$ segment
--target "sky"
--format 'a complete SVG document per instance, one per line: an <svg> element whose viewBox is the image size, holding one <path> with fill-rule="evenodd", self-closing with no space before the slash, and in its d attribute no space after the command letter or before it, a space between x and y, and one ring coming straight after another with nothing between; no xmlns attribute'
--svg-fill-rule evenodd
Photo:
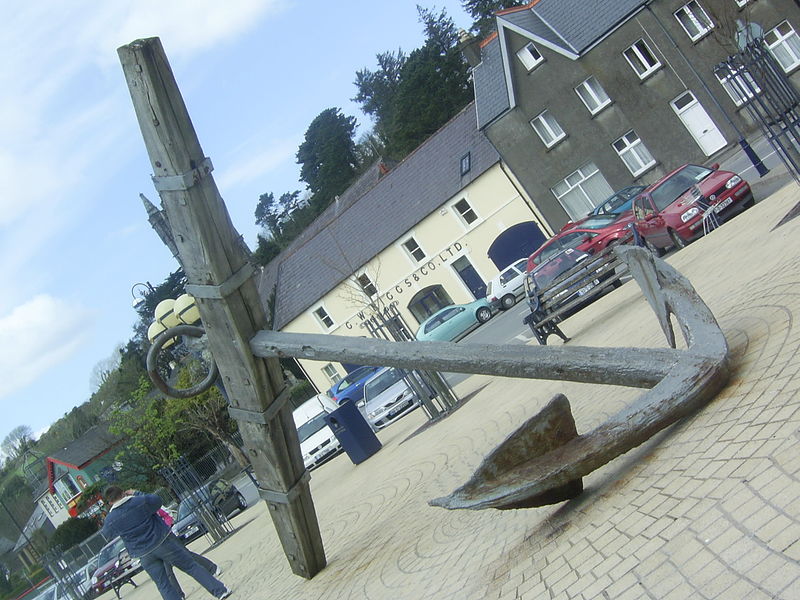
<svg viewBox="0 0 800 600"><path fill-rule="evenodd" d="M139 38L160 37L201 143L214 165L214 176L235 225L251 248L255 248L258 230L252 216L260 194L304 190L294 156L309 124L322 111L333 106L358 119L362 130L370 124L354 102L356 70L377 68L376 53L417 48L425 37L414 5L446 10L458 27L469 28L470 20L457 0L337 0L112 0L108 2L31 0L8 7L0 24L0 230L0 272L4 290L0 302L0 442L13 427L26 424L37 434L92 395L92 371L130 338L136 318L131 287L140 282L161 283L178 265L148 224L139 193L160 204L116 49Z"/></svg>

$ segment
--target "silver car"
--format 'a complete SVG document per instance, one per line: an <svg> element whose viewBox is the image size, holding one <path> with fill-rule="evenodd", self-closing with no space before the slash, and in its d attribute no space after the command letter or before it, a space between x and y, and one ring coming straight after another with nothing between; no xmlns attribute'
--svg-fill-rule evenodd
<svg viewBox="0 0 800 600"><path fill-rule="evenodd" d="M372 427L377 430L386 426L409 413L420 405L420 400L404 379L406 374L405 370L387 367L380 370L364 384L364 399L359 401L357 405Z"/></svg>

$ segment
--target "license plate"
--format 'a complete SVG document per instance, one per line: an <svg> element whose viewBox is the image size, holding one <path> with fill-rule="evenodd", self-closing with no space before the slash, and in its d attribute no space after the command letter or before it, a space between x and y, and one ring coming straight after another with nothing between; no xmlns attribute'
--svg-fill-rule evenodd
<svg viewBox="0 0 800 600"><path fill-rule="evenodd" d="M714 211L715 213L719 213L733 203L733 198L730 197L720 202L715 206Z"/></svg>
<svg viewBox="0 0 800 600"><path fill-rule="evenodd" d="M593 289L594 285L595 284L590 284L588 285L583 287L578 290L578 295L580 296L584 295Z"/></svg>

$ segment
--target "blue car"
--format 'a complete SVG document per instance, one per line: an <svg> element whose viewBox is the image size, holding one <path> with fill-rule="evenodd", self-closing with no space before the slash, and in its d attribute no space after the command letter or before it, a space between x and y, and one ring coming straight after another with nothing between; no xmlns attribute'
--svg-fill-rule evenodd
<svg viewBox="0 0 800 600"><path fill-rule="evenodd" d="M627 211L632 210L632 200L647 186L639 185L635 185L624 188L612 195L596 207L589 215L614 215L618 216Z"/></svg>
<svg viewBox="0 0 800 600"><path fill-rule="evenodd" d="M491 306L486 297L467 304L452 305L444 307L422 322L415 336L418 341L457 341L478 326L488 321L493 315Z"/></svg>
<svg viewBox="0 0 800 600"><path fill-rule="evenodd" d="M353 370L337 382L327 391L327 395L340 405L349 399L352 402L357 403L363 399L364 395L363 388L366 381L374 375L381 367L362 366Z"/></svg>

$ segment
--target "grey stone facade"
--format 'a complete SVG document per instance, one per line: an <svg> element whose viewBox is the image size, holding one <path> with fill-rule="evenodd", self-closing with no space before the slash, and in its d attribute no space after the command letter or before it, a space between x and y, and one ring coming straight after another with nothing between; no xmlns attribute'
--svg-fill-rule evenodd
<svg viewBox="0 0 800 600"><path fill-rule="evenodd" d="M758 130L742 106L737 106L713 73L713 67L735 50L733 35L737 20L760 25L766 33L786 20L796 34L800 33L800 9L794 0L656 0L650 3L639 0L541 0L519 8L499 12L496 18L497 35L481 42L481 61L473 70L479 125L554 229L561 227L570 217L551 190L559 182L588 163L593 163L613 190L632 184L646 184L686 162L711 163L717 155L739 142L737 130L751 136ZM689 90L725 140L710 152L704 152L670 104ZM611 144L633 131L655 160L653 165L634 175ZM593 76L612 102L593 116L574 89ZM661 65L645 77L639 76L623 53L641 39ZM703 11L713 23L713 29L693 40L676 17L676 11ZM530 123L545 110L567 135L548 149ZM516 54L531 41L542 60L528 71ZM788 71L793 82L800 83L800 71L795 64Z"/></svg>

